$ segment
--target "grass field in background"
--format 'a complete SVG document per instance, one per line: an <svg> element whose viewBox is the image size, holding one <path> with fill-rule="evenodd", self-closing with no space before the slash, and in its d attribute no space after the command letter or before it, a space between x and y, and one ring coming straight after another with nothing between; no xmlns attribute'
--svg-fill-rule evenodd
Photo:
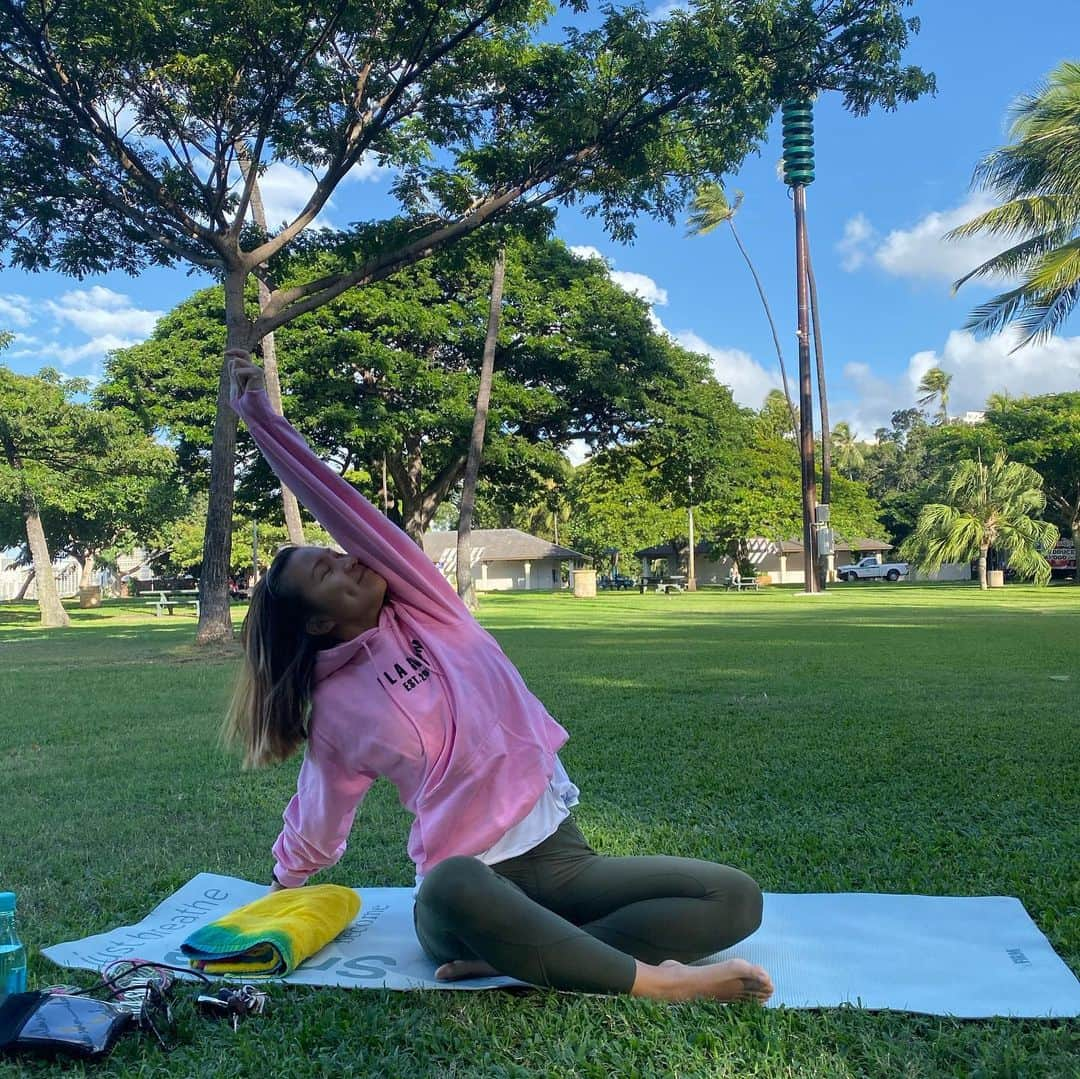
<svg viewBox="0 0 1080 1079"><path fill-rule="evenodd" d="M602 854L671 853L727 862L750 872L767 892L858 891L1017 896L1074 972L1080 970L1080 588L1015 586L985 594L969 586L870 585L839 587L819 598L776 589L755 594L485 596L480 614L539 697L572 734L561 758L583 794L576 814L585 834ZM216 733L238 656L193 647L194 615L155 618L150 608L117 603L73 613L72 629L41 631L32 605L0 605L0 887L17 890L32 985L73 979L35 953L43 946L132 922L201 870L265 881L282 810L292 793L298 763L246 774L217 748ZM180 1046L167 1056L141 1037L125 1036L109 1060L85 1069L97 1076L496 1076L923 1077L1075 1077L1079 1066L1076 1022L967 1021L843 1009L815 1012L698 1003L682 1005L537 992L526 995L285 989L274 990L269 1012L233 1032L178 1006ZM316 880L354 885L411 885L405 842L409 823L391 787L381 780L363 804L345 859ZM0 1065L0 1075L82 1072L81 1066Z"/></svg>

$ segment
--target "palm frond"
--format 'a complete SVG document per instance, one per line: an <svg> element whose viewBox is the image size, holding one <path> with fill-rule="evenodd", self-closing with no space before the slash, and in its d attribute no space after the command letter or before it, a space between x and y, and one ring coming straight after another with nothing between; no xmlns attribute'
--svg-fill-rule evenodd
<svg viewBox="0 0 1080 1079"><path fill-rule="evenodd" d="M1015 277L1027 271L1031 263L1069 238L1069 232L1057 231L1038 236L1022 242L992 257L954 282L952 289L954 293L973 278L994 275L1009 277Z"/></svg>
<svg viewBox="0 0 1080 1079"><path fill-rule="evenodd" d="M976 169L974 182L1006 199L1043 193L1073 194L1077 190L1078 162L1080 158L1080 65L1066 61L1053 71L1045 84L1034 93L1020 98L1014 106L1009 132L1011 143L986 156Z"/></svg>
<svg viewBox="0 0 1080 1079"><path fill-rule="evenodd" d="M978 336L989 336L1003 329L1033 301L1033 297L1024 285L1018 287L1000 294L974 308L964 325L965 329L971 330Z"/></svg>
<svg viewBox="0 0 1080 1079"><path fill-rule="evenodd" d="M1063 230L1070 235L1080 221L1080 198L1074 193L1020 197L988 210L944 234L944 239L951 241L968 237L984 232L1007 234L1042 233Z"/></svg>
<svg viewBox="0 0 1080 1079"><path fill-rule="evenodd" d="M1015 352L1028 343L1041 341L1051 336L1072 311L1080 300L1080 279L1072 287L1064 289L1057 295L1052 297L1040 297L1016 317L1017 324L1025 335L1021 341L1011 352Z"/></svg>
<svg viewBox="0 0 1080 1079"><path fill-rule="evenodd" d="M709 182L702 185L698 190L691 204L691 212L687 221L687 236L706 234L733 217L742 201L742 192L737 192L734 204L729 201L725 190L721 184Z"/></svg>
<svg viewBox="0 0 1080 1079"><path fill-rule="evenodd" d="M1048 251L1039 261L1038 265L1033 269L1025 284L1034 290L1053 296L1080 281L1080 237Z"/></svg>

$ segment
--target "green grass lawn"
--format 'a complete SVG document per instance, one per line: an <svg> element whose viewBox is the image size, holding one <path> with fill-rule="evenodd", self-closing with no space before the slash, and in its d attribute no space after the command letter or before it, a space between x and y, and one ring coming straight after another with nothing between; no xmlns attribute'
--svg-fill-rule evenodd
<svg viewBox="0 0 1080 1079"><path fill-rule="evenodd" d="M843 586L817 599L775 589L761 594L602 595L592 602L562 595L485 597L481 617L571 737L561 756L583 795L577 819L597 850L612 854L662 852L714 859L744 868L769 892L864 891L1017 896L1071 968L1080 972L1080 740L1078 736L1080 589L1013 587L984 595L969 586ZM31 606L0 606L0 886L19 891L22 934L30 950L134 921L199 871L263 880L298 764L247 775L219 750L215 737L237 656L194 649L191 613L162 618L124 604L73 613L71 630L40 631ZM167 1057L142 1038L126 1037L94 1075L450 1076L1031 1077L1050 1079L1080 1075L1080 1036L1075 1022L964 1021L843 1009L818 1012L533 993L529 994L275 989L270 1012L233 1032L178 1007L180 1046ZM344 861L317 879L353 885L411 885L405 846L408 818L382 780L365 801ZM29 974L36 985L73 978L35 954ZM0 1076L62 1070L56 1066L0 1066Z"/></svg>

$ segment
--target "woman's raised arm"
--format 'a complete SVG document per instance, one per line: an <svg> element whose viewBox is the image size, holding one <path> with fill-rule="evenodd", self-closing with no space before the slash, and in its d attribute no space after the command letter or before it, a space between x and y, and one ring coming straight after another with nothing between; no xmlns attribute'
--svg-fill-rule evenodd
<svg viewBox="0 0 1080 1079"><path fill-rule="evenodd" d="M333 469L322 461L285 419L274 412L265 389L262 371L243 350L235 349L225 353L230 362L231 406L245 421L254 440L281 482L290 488L347 553L358 557L387 580L390 595L426 612L442 622L473 618L450 584L423 551L404 532L382 514Z"/></svg>

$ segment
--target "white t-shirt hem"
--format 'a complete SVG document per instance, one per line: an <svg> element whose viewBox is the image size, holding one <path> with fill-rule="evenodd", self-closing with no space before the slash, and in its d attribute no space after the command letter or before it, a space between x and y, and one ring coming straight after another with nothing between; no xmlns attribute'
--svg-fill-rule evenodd
<svg viewBox="0 0 1080 1079"><path fill-rule="evenodd" d="M580 792L570 779L557 754L554 769L549 784L525 818L509 829L490 848L474 856L485 864L492 865L526 853L552 835L570 814L570 809L579 803ZM420 888L424 876L416 874L416 889Z"/></svg>

